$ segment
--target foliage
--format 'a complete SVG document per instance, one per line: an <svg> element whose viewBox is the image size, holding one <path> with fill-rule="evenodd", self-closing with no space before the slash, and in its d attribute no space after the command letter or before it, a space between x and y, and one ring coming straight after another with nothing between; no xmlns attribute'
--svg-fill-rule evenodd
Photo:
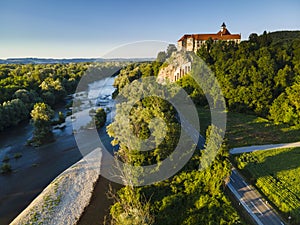
<svg viewBox="0 0 300 225"><path fill-rule="evenodd" d="M156 163L166 157L169 153L173 151L179 136L179 126L175 118L175 110L172 105L163 99L152 96L151 97L147 97L135 103L131 110L129 116L126 112L127 108L125 108L124 104L118 104L116 107L116 112L115 121L107 127L108 134L115 138L112 142L114 145L119 144L120 146L118 154L124 157L126 156L126 162L136 165L144 165ZM154 135L154 139L148 145L155 146L152 151L144 151L142 155L140 152L145 146L136 141L135 143L136 138L144 140L149 138L151 133ZM160 84L149 84L147 90L155 89L153 86ZM162 129L161 123L165 123L167 127L166 129ZM137 88L133 88L129 90L136 92L133 94L137 94ZM127 96L130 96L134 93L129 92ZM130 124L126 124L129 119Z"/></svg>
<svg viewBox="0 0 300 225"><path fill-rule="evenodd" d="M51 124L53 126L58 125L64 123L65 123L66 116L60 111L58 113L58 118L52 121Z"/></svg>
<svg viewBox="0 0 300 225"><path fill-rule="evenodd" d="M106 115L107 117L105 110L102 108L98 108L95 113L95 124L97 129L99 129L105 125L106 119Z"/></svg>
<svg viewBox="0 0 300 225"><path fill-rule="evenodd" d="M8 163L3 163L0 170L2 174L6 174L12 172L12 169L10 164Z"/></svg>
<svg viewBox="0 0 300 225"><path fill-rule="evenodd" d="M33 110L31 112L32 122L34 127L33 138L32 140L34 144L39 145L50 140L51 140L52 133L52 129L51 120L53 118L54 114L53 110L47 104L43 103L36 103L34 106Z"/></svg>
<svg viewBox="0 0 300 225"><path fill-rule="evenodd" d="M299 176L300 170L300 148L280 149L265 151L259 151L251 153L245 153L236 157L236 161L240 169L247 172L255 182L255 184L268 198L283 214L286 218L290 215L292 217L291 224L300 224L300 180Z"/></svg>
<svg viewBox="0 0 300 225"><path fill-rule="evenodd" d="M169 44L167 48L166 54L169 59L174 51L175 53L177 50L176 46L173 44Z"/></svg>
<svg viewBox="0 0 300 225"><path fill-rule="evenodd" d="M203 153L198 150L190 161L181 172L177 174L173 177L165 181L143 188L147 196L151 196L151 200L153 213L157 216L154 224L158 225L163 224L177 225L184 224L194 225L203 224L242 224L236 212L231 205L230 201L225 196L223 192L224 179L229 175L230 167L228 160L226 160L225 146L223 146L215 160L205 170L198 170ZM210 135L217 135L215 132L215 134L211 133ZM217 138L217 136L211 138Z"/></svg>
<svg viewBox="0 0 300 225"><path fill-rule="evenodd" d="M223 192L224 188L223 180L229 176L230 168L226 151L226 147L222 145L222 148L212 164L207 163L208 168L199 171L200 164L207 161L203 159L202 154L206 159L210 158L210 154L203 154L200 150L196 150L195 154L188 164L177 174L165 181L142 187L133 187L130 182L116 194L116 203L111 207L112 224L145 224L166 225L187 224L191 225L206 224L242 224L238 215ZM151 96L143 98L131 105L129 104L131 108L129 115L125 113L127 109L125 104L116 104L116 112L115 121L107 127L107 133L115 139L111 142L120 147L117 156L125 162L134 165L150 165L161 162L164 159L173 151L176 146L180 132L180 126L176 118L176 112L173 106L168 102L158 97ZM131 65L121 71L115 82L119 95L126 99L127 96L138 95L140 90L136 87L137 81L133 81L148 75L148 73L144 74L140 68L148 67L149 63ZM134 143L134 136L144 140L149 138L151 134L154 134L154 143L155 149L152 151L140 151L142 147L137 144L130 145L127 143ZM148 84L145 87L150 93L157 88L163 92L166 88L155 82ZM152 118L159 118L167 124L167 129L165 133L161 125L151 126ZM183 79L181 82L187 90L193 85L193 81ZM219 139L218 132L210 132L215 130L207 129L213 140ZM124 129L127 120L129 123L129 129ZM126 85L130 83L132 88L127 89ZM164 139L162 143L160 138L163 134ZM214 147L214 143L206 148ZM132 137L129 141L127 137Z"/></svg>
<svg viewBox="0 0 300 225"><path fill-rule="evenodd" d="M113 195L113 198L115 198L116 203L112 206L111 211L112 219L111 224L114 225L149 225L153 224L154 220L153 216L150 213L150 203L142 200L138 191L134 187L126 186L119 191L117 195Z"/></svg>
<svg viewBox="0 0 300 225"><path fill-rule="evenodd" d="M172 53L177 51L177 49L175 45L173 44L169 44L166 51L162 51L158 53L156 60L158 62L164 63L166 60L166 59L171 57Z"/></svg>
<svg viewBox="0 0 300 225"><path fill-rule="evenodd" d="M177 82L186 92L191 98L194 103L200 106L204 106L208 105L208 103L203 91L191 76L187 75L178 80Z"/></svg>
<svg viewBox="0 0 300 225"><path fill-rule="evenodd" d="M286 88L285 92L281 93L278 98L276 98L271 106L270 110L270 114L269 118L273 120L276 124L282 123L286 123L292 125L298 125L300 121L300 97L299 99L300 93L300 85L299 83L295 83L295 84L287 88Z"/></svg>
<svg viewBox="0 0 300 225"><path fill-rule="evenodd" d="M63 99L66 95L74 92L78 83L84 72L89 67L89 63L80 63L76 64L39 64L15 65L11 64L7 65L4 64L0 65L0 132L9 127L16 125L24 120L29 119L31 110L32 110L35 103L40 102L44 102L52 106L54 106Z"/></svg>
<svg viewBox="0 0 300 225"><path fill-rule="evenodd" d="M65 122L65 118L64 114L60 111L59 110L58 117L58 121L60 124Z"/></svg>
<svg viewBox="0 0 300 225"><path fill-rule="evenodd" d="M167 58L167 55L165 51L160 51L162 52L159 52L157 56L156 61L161 62L165 62Z"/></svg>
<svg viewBox="0 0 300 225"><path fill-rule="evenodd" d="M111 209L111 214L114 220L118 220L120 224L125 223L128 216L125 216L124 203L128 204L137 200L139 201L146 202L141 196L146 196L147 201L147 207L150 207L151 214L156 216L153 224L158 225L175 225L188 224L192 225L205 224L242 224L237 213L231 205L230 201L226 197L223 192L224 179L229 176L230 168L227 158L228 156L223 145L223 149L220 152L217 157L209 167L203 170L198 170L200 163L202 153L198 150L190 161L181 172L169 179L155 184L138 188L133 188L135 195L128 190L132 190L127 186L122 188L118 194L118 200Z"/></svg>
<svg viewBox="0 0 300 225"><path fill-rule="evenodd" d="M22 157L22 153L15 153L13 157L16 159L18 159Z"/></svg>
<svg viewBox="0 0 300 225"><path fill-rule="evenodd" d="M254 113L259 116L268 117L278 123L298 124L299 118L299 104L300 60L300 43L299 32L282 32L269 33L265 32L261 35L253 34L249 35L249 41L243 41L238 45L232 42L214 42L210 40L198 50L197 54L207 63L215 74L221 86L225 98L230 111L241 112ZM284 36L286 39L279 39ZM194 93L191 89L189 93Z"/></svg>
<svg viewBox="0 0 300 225"><path fill-rule="evenodd" d="M155 61L153 62L135 63L127 65L126 67L120 70L120 72L114 81L114 85L117 89L115 96L116 96L121 89L133 81L142 77L157 76L160 68L162 64L163 63L159 61Z"/></svg>

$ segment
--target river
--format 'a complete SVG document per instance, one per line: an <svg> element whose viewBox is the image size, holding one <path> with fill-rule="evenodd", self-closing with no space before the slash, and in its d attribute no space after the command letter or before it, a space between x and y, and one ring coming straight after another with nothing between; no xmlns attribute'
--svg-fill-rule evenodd
<svg viewBox="0 0 300 225"><path fill-rule="evenodd" d="M16 127L8 129L4 132L0 133L0 165L5 157L9 157L9 163L11 164L13 172L6 175L0 175L0 225L9 224L19 213L23 211L40 192L56 177L67 168L81 159L82 155L78 149L73 133L72 122L71 117L66 117L66 128L62 130L54 130L55 142L35 148L26 145L26 141L32 136L33 128L31 124L27 122L22 123ZM113 85L114 77L97 81L90 85L88 95L92 100L101 87L101 95L106 96L111 95L114 90ZM100 105L103 107L110 107L113 101L109 96L109 102ZM108 116L107 125L113 117L113 110ZM106 136L105 128L102 128L99 135ZM13 158L16 153L21 153L22 157L17 159ZM110 139L104 137L108 145Z"/></svg>

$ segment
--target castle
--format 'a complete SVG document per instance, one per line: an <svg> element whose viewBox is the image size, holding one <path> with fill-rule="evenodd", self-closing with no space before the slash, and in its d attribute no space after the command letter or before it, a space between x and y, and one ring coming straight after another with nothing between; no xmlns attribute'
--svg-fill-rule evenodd
<svg viewBox="0 0 300 225"><path fill-rule="evenodd" d="M218 33L214 34L186 34L179 39L178 42L178 50L184 49L187 51L192 51L197 52L197 51L205 42L211 38L214 41L232 41L239 44L241 40L241 34L231 34L227 28L226 27L225 23L221 24L221 29Z"/></svg>
<svg viewBox="0 0 300 225"><path fill-rule="evenodd" d="M188 52L194 52L196 53L199 48L204 44L205 44L207 40L212 39L214 42L219 41L227 41L227 42L231 41L239 44L241 40L241 34L231 34L226 27L225 23L223 23L219 32L215 34L186 34L178 40L178 52L173 53L172 57L167 60L167 66L161 68L158 74L158 82L162 83L168 80L171 82L175 82L180 79L187 74L192 71L192 60L190 57L186 57L191 53Z"/></svg>

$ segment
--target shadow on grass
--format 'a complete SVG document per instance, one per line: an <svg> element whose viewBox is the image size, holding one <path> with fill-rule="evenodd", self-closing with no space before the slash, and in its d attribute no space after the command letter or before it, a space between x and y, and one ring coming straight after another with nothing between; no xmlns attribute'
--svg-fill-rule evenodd
<svg viewBox="0 0 300 225"><path fill-rule="evenodd" d="M230 147L246 146L253 145L284 143L295 142L300 140L300 127L290 126L286 124L277 125L272 122L262 118L251 115L237 113L233 113L229 112L228 115L228 119L226 135L227 140Z"/></svg>

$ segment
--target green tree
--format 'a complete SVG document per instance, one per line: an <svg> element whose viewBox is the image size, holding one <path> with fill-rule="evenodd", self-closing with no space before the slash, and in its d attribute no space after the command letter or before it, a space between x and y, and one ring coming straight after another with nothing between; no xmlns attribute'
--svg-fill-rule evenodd
<svg viewBox="0 0 300 225"><path fill-rule="evenodd" d="M177 51L177 49L175 45L173 44L169 44L167 48L167 53L166 53L168 58L171 57L172 53Z"/></svg>
<svg viewBox="0 0 300 225"><path fill-rule="evenodd" d="M105 110L102 108L98 108L95 113L95 124L97 129L99 129L105 125L107 115L106 114Z"/></svg>
<svg viewBox="0 0 300 225"><path fill-rule="evenodd" d="M32 123L34 127L33 139L32 140L35 145L41 145L41 144L51 140L52 134L52 130L51 121L54 116L54 112L51 108L51 107L44 103L36 103L33 109L30 114L32 118Z"/></svg>
<svg viewBox="0 0 300 225"><path fill-rule="evenodd" d="M167 55L165 51L160 51L162 52L159 52L157 56L156 61L161 62L162 62L162 63L166 61L167 57Z"/></svg>
<svg viewBox="0 0 300 225"><path fill-rule="evenodd" d="M283 123L293 124L295 121L296 120L298 119L294 109L290 103L287 97L286 93L282 93L273 103L270 109L270 114L269 118L273 120L276 124Z"/></svg>

